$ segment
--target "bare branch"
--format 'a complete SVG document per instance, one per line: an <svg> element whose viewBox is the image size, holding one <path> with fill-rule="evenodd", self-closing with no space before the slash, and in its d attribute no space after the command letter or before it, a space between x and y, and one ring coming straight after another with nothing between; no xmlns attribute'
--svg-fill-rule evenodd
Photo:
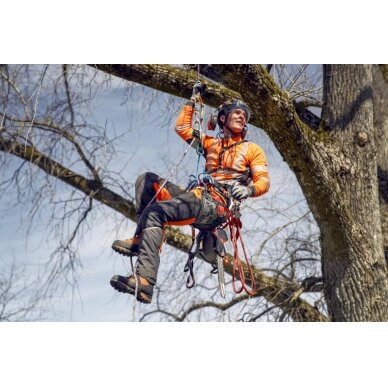
<svg viewBox="0 0 388 388"><path fill-rule="evenodd" d="M0 137L0 150L10 153L23 159L37 166L48 174L58 178L73 187L83 192L87 195L118 211L134 221L135 217L135 208L133 204L110 190L102 186L99 181L89 180L70 170L59 163L54 161L41 153L35 148L24 146L16 142L6 141Z"/></svg>
<svg viewBox="0 0 388 388"><path fill-rule="evenodd" d="M224 304L217 303L210 301L203 302L195 304L194 304L175 320L180 321L184 321L188 316L188 315L197 310L202 309L207 307L211 307L216 308L222 311L224 311L241 302L250 298L250 296L246 294L244 294L236 297L229 302ZM251 297L259 296L256 294Z"/></svg>

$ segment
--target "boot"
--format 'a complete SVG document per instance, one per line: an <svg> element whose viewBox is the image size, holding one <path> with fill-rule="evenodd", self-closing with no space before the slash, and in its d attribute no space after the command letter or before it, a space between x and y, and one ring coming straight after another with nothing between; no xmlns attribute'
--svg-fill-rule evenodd
<svg viewBox="0 0 388 388"><path fill-rule="evenodd" d="M130 277L126 277L119 275L114 275L110 281L112 287L119 292L135 295L136 289L136 281L134 275L128 276ZM137 299L139 302L148 304L151 303L153 292L153 285L149 284L145 285L140 283L146 279L144 279L137 275L137 279L138 286L137 293Z"/></svg>
<svg viewBox="0 0 388 388"><path fill-rule="evenodd" d="M112 249L120 254L127 256L137 256L139 253L139 247L141 236L135 236L126 240L115 240L112 245Z"/></svg>

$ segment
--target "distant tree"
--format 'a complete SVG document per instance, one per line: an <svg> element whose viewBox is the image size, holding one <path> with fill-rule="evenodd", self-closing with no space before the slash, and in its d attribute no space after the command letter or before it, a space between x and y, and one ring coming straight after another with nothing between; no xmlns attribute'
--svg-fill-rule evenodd
<svg viewBox="0 0 388 388"><path fill-rule="evenodd" d="M0 322L7 321L38 321L44 319L44 305L51 296L46 294L41 286L39 277L28 281L25 275L26 270L25 266L19 266L14 262L8 265L4 263L0 266Z"/></svg>

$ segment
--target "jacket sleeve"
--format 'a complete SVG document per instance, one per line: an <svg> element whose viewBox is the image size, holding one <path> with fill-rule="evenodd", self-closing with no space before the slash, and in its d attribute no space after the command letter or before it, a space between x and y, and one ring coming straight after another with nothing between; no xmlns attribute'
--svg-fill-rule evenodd
<svg viewBox="0 0 388 388"><path fill-rule="evenodd" d="M265 154L262 148L255 144L250 142L249 154L250 168L252 176L252 181L251 185L255 191L253 196L255 197L260 196L264 194L268 191L270 186L270 182L267 163Z"/></svg>
<svg viewBox="0 0 388 388"><path fill-rule="evenodd" d="M193 139L194 138L192 134L193 130L192 125L192 119L194 112L194 104L192 101L188 101L181 111L176 121L175 131L183 140L190 144ZM197 140L192 145L196 147Z"/></svg>

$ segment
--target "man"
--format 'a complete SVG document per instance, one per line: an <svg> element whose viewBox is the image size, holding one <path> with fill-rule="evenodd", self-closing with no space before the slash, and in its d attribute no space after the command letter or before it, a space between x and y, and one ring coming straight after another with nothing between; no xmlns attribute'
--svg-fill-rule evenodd
<svg viewBox="0 0 388 388"><path fill-rule="evenodd" d="M138 225L134 237L127 240L116 240L111 247L119 253L127 256L138 255L136 270L137 279L132 275L128 277L117 275L113 276L110 283L118 291L135 295L137 286L137 300L144 303L151 303L154 285L156 284L160 253L163 237L163 226L168 225L203 225L208 229L219 225L225 221L224 215L227 207L228 195L238 202L249 197L259 197L269 190L269 180L267 164L264 152L258 145L244 140L247 132L247 126L251 113L249 107L240 100L228 100L219 107L216 118L222 137L201 136L191 126L196 98L194 95L181 110L176 122L176 131L181 138L190 144L194 140L193 146L199 142L203 148L206 161L205 170L211 176L212 184L186 191L152 173L145 173L137 179L135 187ZM155 201L150 202L163 184L164 184ZM211 129L215 129L215 121Z"/></svg>

